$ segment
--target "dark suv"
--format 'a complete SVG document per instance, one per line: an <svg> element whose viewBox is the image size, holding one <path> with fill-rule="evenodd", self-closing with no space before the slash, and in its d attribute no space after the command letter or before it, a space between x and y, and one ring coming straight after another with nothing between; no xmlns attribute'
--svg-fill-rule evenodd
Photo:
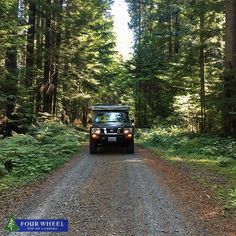
<svg viewBox="0 0 236 236"><path fill-rule="evenodd" d="M129 111L129 107L121 105L96 105L92 106L92 110L93 114L92 119L92 125L90 129L90 154L96 154L98 145L107 144L114 144L116 143L121 145L125 145L128 153L134 153L134 129L128 115Z"/></svg>

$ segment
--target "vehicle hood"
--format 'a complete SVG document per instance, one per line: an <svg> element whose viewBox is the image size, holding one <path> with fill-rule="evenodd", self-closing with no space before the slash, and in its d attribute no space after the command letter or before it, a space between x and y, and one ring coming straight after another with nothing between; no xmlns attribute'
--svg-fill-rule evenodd
<svg viewBox="0 0 236 236"><path fill-rule="evenodd" d="M95 123L94 122L93 127L104 128L120 128L129 127L131 126L130 123L113 122L112 122L108 123Z"/></svg>

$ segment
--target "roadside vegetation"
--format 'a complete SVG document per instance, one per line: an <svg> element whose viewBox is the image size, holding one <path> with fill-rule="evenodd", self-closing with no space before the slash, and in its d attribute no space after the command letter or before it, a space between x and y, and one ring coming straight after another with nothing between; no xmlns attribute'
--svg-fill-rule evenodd
<svg viewBox="0 0 236 236"><path fill-rule="evenodd" d="M232 138L225 138L216 136L191 134L184 129L174 126L169 127L165 126L159 126L149 129L141 129L137 131L136 139L139 144L150 149L161 157L166 159L172 163L182 166L186 166L186 165L199 173L195 178L201 183L217 192L218 199L224 207L227 212L236 209L236 140Z"/></svg>
<svg viewBox="0 0 236 236"><path fill-rule="evenodd" d="M8 188L26 184L39 179L48 173L50 173L75 155L79 150L80 145L86 138L86 133L82 131L79 131L71 127L57 123L44 123L32 128L31 129L28 134L19 134L0 140L0 191Z"/></svg>

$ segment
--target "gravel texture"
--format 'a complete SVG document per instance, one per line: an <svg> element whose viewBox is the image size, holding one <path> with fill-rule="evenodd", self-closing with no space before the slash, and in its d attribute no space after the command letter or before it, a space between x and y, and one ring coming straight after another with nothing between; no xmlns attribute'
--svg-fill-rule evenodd
<svg viewBox="0 0 236 236"><path fill-rule="evenodd" d="M24 190L28 193L26 198L20 198L18 204L15 204L15 209L5 209L5 213L13 212L16 218L38 219L43 218L56 218L54 219L67 218L69 221L69 233L12 233L8 235L65 235L78 236L97 235L101 236L116 235L125 235L129 236L136 235L149 235L162 236L166 235L175 236L185 236L189 235L193 236L214 235L234 235L234 232L214 232L214 227L205 224L205 220L201 215L199 209L195 209L196 204L193 204L189 199L185 199L183 194L178 194L176 186L185 185L182 189L178 187L182 193L196 191L200 190L191 183L180 183L183 176L178 175L176 171L168 163L162 162L148 151L137 147L134 155L127 154L123 148L115 147L105 147L97 155L90 155L87 148L83 149L78 157L67 163L50 177L43 182L40 182L30 190ZM6 235L1 229L0 230L0 235Z"/></svg>

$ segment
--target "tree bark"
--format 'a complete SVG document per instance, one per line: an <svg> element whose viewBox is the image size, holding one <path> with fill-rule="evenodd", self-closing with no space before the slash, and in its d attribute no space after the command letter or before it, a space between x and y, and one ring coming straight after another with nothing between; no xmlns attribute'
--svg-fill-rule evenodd
<svg viewBox="0 0 236 236"><path fill-rule="evenodd" d="M12 46L7 48L5 59L5 67L7 72L6 73L6 79L7 87L5 92L7 97L6 98L6 106L5 110L6 112L6 116L9 117L14 111L16 98L17 90L17 51L15 46L13 44Z"/></svg>
<svg viewBox="0 0 236 236"><path fill-rule="evenodd" d="M55 18L56 23L55 30L55 47L54 64L54 68L55 72L52 74L54 74L53 79L54 88L53 93L53 108L52 108L54 116L56 113L57 94L58 81L59 73L59 65L61 40L61 35L62 31L61 27L62 15L63 0L58 0L57 4L58 10L58 12Z"/></svg>
<svg viewBox="0 0 236 236"><path fill-rule="evenodd" d="M13 37L11 37L10 42L10 46L7 47L5 57L6 78L6 87L4 88L4 92L6 96L6 101L5 112L7 117L10 117L11 115L14 111L16 99L17 91L17 51L16 44L14 41ZM17 22L18 22L18 18L17 14L18 10L18 0L12 7L11 15L8 18L13 19ZM16 34L15 30L12 30L11 36Z"/></svg>
<svg viewBox="0 0 236 236"><path fill-rule="evenodd" d="M236 43L236 0L227 0L226 3L226 23L225 46L226 44L225 51L225 65L224 88L224 94L223 115L223 129L225 135L229 135L236 136L236 107L235 103L236 97Z"/></svg>
<svg viewBox="0 0 236 236"><path fill-rule="evenodd" d="M135 97L136 103L136 107L135 116L137 128L141 126L141 83L140 81L136 81L136 87L135 85L136 93L136 99ZM138 46L142 45L141 44L142 25L142 0L139 0L138 3L138 39ZM138 55L137 61L138 60L136 71L137 71L137 76L140 72L140 68L141 69L139 64L140 64L141 57Z"/></svg>
<svg viewBox="0 0 236 236"><path fill-rule="evenodd" d="M179 37L180 31L180 22L179 18L180 12L178 11L180 10L176 11L175 15L174 24L175 33L174 42L174 53L177 54L179 53L180 47Z"/></svg>
<svg viewBox="0 0 236 236"><path fill-rule="evenodd" d="M172 20L172 16L169 12L168 21L169 29L168 44L168 57L171 58L172 58L173 54L173 43L172 28L173 28L172 23L173 25Z"/></svg>
<svg viewBox="0 0 236 236"><path fill-rule="evenodd" d="M46 112L51 113L52 104L51 93L51 58L52 60L51 55L51 8L50 10L51 4L51 0L47 0L46 2L48 8L46 12L46 20L45 39L45 55L44 70L44 74L43 93L44 91L43 98L43 111Z"/></svg>
<svg viewBox="0 0 236 236"><path fill-rule="evenodd" d="M206 111L205 96L205 50L205 45L204 47L205 41L204 37L205 25L205 12L204 14L205 8L204 10L204 5L203 2L201 7L200 14L200 41L199 60L200 79L200 101L201 113L200 128L200 132L203 133L205 132L206 114L205 109Z"/></svg>
<svg viewBox="0 0 236 236"><path fill-rule="evenodd" d="M32 86L33 81L34 77L33 69L34 65L34 45L35 29L35 25L36 9L36 5L33 0L28 0L29 10L29 22L28 20L29 28L27 34L27 38L26 57L26 70L25 87L27 88L31 88ZM32 98L34 97L30 96L32 100Z"/></svg>
<svg viewBox="0 0 236 236"><path fill-rule="evenodd" d="M41 98L42 100L41 87L43 82L41 73L43 66L43 53L42 55L43 49L43 38L42 33L44 29L43 27L45 22L43 17L42 16L42 7L39 5L37 5L36 16L36 63L37 69L36 82L35 101L35 112L37 113L41 111Z"/></svg>

